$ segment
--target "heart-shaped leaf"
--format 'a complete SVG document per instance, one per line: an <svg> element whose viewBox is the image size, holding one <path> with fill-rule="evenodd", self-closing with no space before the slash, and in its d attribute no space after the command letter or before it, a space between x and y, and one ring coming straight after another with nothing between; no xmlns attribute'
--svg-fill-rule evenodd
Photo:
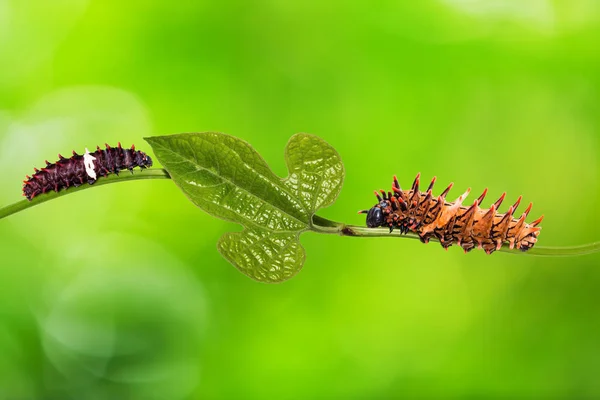
<svg viewBox="0 0 600 400"><path fill-rule="evenodd" d="M316 136L305 134L296 134L288 142L285 153L289 176L283 179L274 174L259 154L246 142L235 137L219 133L186 133L174 135L146 138L152 147L156 156L175 182L192 202L210 214L224 219L242 224L246 228L241 232L224 234L218 243L220 253L241 271L252 278L264 282L280 282L290 278L300 270L304 262L305 252L298 239L301 232L311 229L313 216L318 209L331 205L335 201L343 183L344 169L340 156L329 144Z"/></svg>

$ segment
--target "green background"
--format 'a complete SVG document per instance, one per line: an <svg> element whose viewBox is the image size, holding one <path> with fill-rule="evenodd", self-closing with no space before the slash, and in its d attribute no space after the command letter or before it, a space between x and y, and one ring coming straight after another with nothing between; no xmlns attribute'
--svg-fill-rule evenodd
<svg viewBox="0 0 600 400"><path fill-rule="evenodd" d="M341 153L347 177L337 203L319 215L348 223L365 223L356 212L376 202L371 190L390 187L394 173L406 187L421 171L424 183L437 174L437 194L453 180L452 199L471 186L471 201L489 186L486 206L507 190L506 208L521 194L535 205L529 220L545 214L539 245L560 247L599 240L600 6L595 0L465 0L356 2L342 1L129 1L104 0L42 1L0 0L0 206L20 200L21 181L46 159L116 141L150 150L141 137L191 131L221 131L249 141L281 177L286 175L283 152L287 139L297 131L320 135ZM256 283L240 273L217 254L216 243L221 235L240 228L207 215L194 207L171 181L140 181L105 186L57 199L0 221L0 399L400 398L600 398L600 255L552 258L474 251L465 256L456 246L445 252L435 243L424 245L414 240L350 238L307 233L300 237L308 256L302 272L279 286Z"/></svg>

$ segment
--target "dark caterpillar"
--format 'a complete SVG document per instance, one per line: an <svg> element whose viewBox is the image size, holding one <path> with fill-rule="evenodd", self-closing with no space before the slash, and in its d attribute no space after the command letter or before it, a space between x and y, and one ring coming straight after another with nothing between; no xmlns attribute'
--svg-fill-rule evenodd
<svg viewBox="0 0 600 400"><path fill-rule="evenodd" d="M133 168L138 167L143 169L152 166L152 159L143 152L135 150L135 146L132 145L131 149L123 149L119 143L117 148L111 148L107 143L105 151L99 148L91 154L87 149L85 155L78 155L74 150L72 157L67 159L59 154L59 160L54 164L46 161L46 167L39 170L35 167L35 174L24 181L23 194L29 201L38 195L53 190L57 192L63 188L67 188L71 186L79 186L85 182L92 184L96 182L97 175L106 176L111 173L118 174L120 170L128 169L133 173Z"/></svg>
<svg viewBox="0 0 600 400"><path fill-rule="evenodd" d="M532 207L531 203L518 219L512 217L522 197L503 214L496 212L505 198L506 192L488 209L479 209L480 205L487 193L487 188L483 193L471 206L461 206L464 200L470 192L470 188L454 202L448 202L444 199L454 184L450 184L439 197L432 197L432 189L436 180L435 176L425 193L419 191L420 174L418 174L410 190L402 190L395 175L393 179L393 193L382 190L375 193L379 202L370 209L358 212L367 214L366 223L369 228L388 226L391 232L397 228L403 233L410 231L417 233L423 243L427 243L432 236L436 237L445 249L455 243L462 247L466 253L476 247L483 248L488 255L500 249L503 243L508 242L511 249L516 248L526 252L536 243L541 228L537 226L541 223L543 216L529 224L524 221Z"/></svg>

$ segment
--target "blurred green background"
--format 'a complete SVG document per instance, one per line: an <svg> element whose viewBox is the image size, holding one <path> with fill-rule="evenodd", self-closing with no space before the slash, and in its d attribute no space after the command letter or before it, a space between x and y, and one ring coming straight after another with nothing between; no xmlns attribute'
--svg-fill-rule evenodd
<svg viewBox="0 0 600 400"><path fill-rule="evenodd" d="M599 240L600 4L595 0L447 0L354 2L346 1L230 1L0 0L0 206L21 200L21 180L45 159L56 160L56 154L119 141L149 149L141 137L191 131L220 131L248 140L281 176L287 175L282 153L288 137L299 131L320 135L339 151L347 167L345 184L337 203L320 214L333 220L364 224L356 211L373 205L372 189L389 188L394 173L406 187L420 171L425 183L436 174L440 191L453 180L453 198L472 186L472 199L489 186L488 205L506 190L510 204L521 194L535 205L530 219L546 214L539 245L560 247ZM171 181L139 181L93 189L52 201L0 221L0 399L406 398L600 398L600 254L574 258L548 258L477 251L465 255L455 246L446 253L436 244L423 245L413 240L350 238L305 234L300 238L308 253L304 268L294 279L279 285L258 284L240 273L217 254L216 242L223 233L240 228L196 210Z"/></svg>

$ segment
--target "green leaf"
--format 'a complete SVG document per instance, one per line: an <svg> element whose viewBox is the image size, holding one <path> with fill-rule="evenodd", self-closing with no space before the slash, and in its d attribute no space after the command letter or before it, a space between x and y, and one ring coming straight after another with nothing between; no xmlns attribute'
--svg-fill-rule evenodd
<svg viewBox="0 0 600 400"><path fill-rule="evenodd" d="M330 145L316 136L305 134L296 134L288 142L285 153L289 176L283 179L274 174L259 154L246 142L235 137L219 133L186 133L174 135L146 138L152 147L157 158L169 173L175 182L192 202L210 214L226 220L242 224L245 228L242 232L228 233L221 237L217 247L223 256L245 274L256 280L264 282L280 282L290 278L300 270L304 262L305 252L299 241L299 234L312 228L312 217L318 209L331 205L337 197L343 183L344 169L340 156Z"/></svg>

